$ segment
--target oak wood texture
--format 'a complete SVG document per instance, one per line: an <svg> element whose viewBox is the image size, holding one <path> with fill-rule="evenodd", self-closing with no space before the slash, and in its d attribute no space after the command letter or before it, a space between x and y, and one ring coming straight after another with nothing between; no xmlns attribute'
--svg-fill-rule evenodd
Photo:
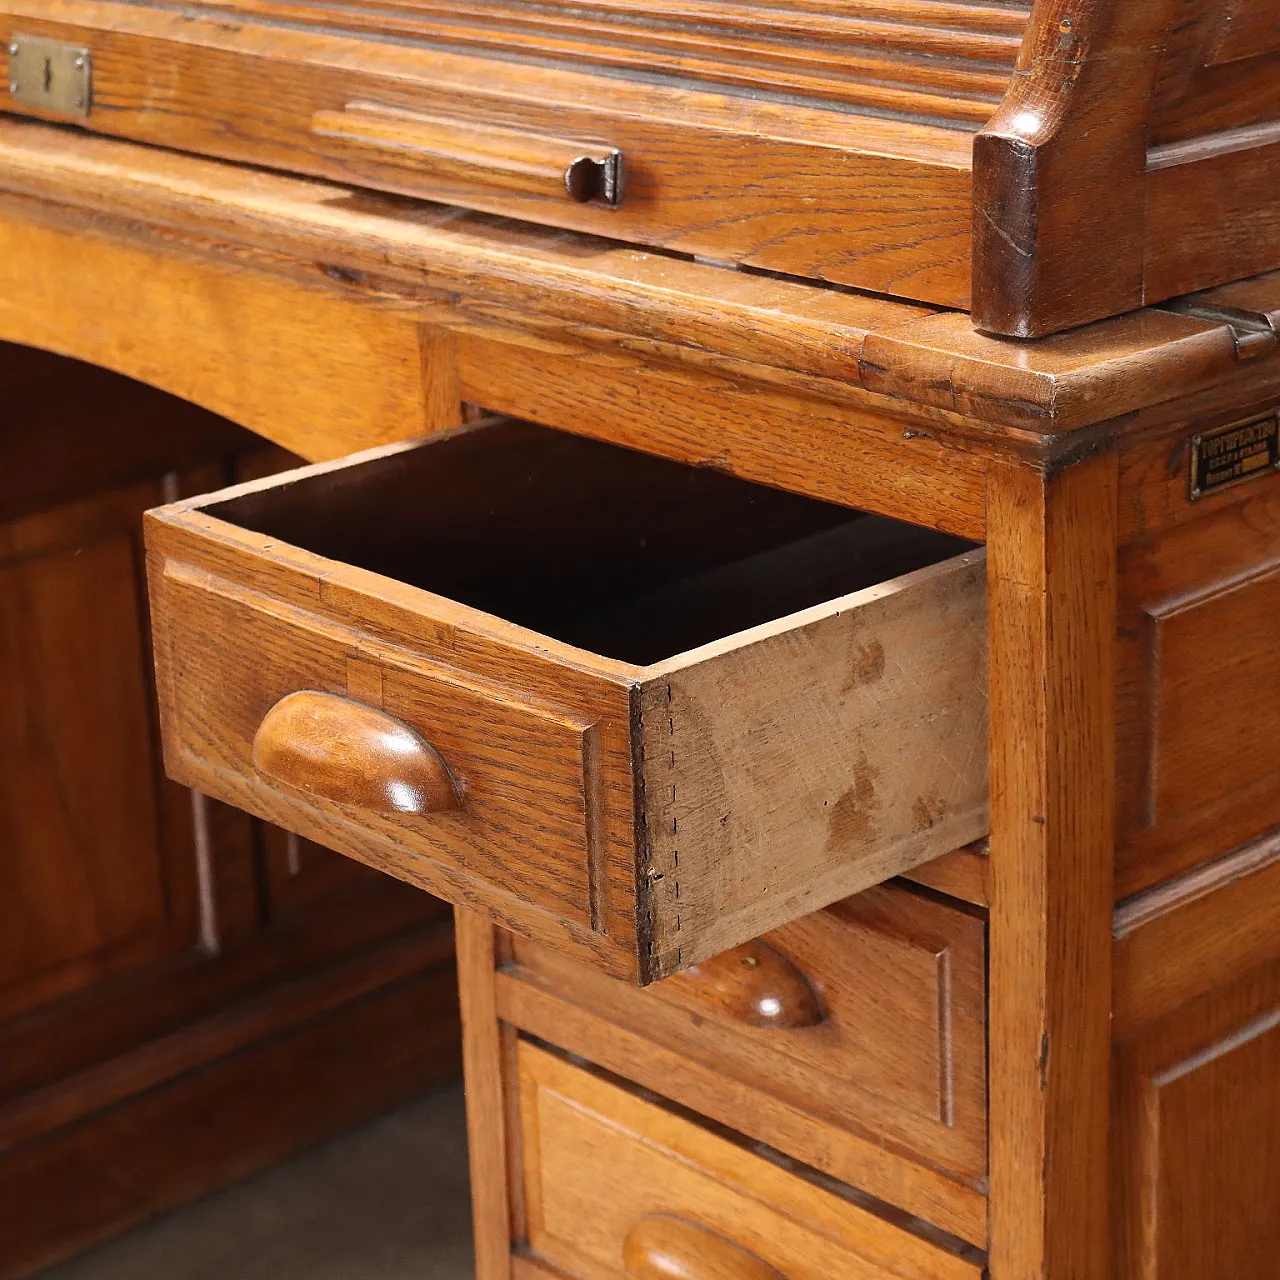
<svg viewBox="0 0 1280 1280"><path fill-rule="evenodd" d="M785 1280L781 1272L721 1235L687 1219L668 1214L652 1214L639 1219L626 1236L623 1246L624 1269L629 1280Z"/></svg>
<svg viewBox="0 0 1280 1280"><path fill-rule="evenodd" d="M622 154L610 147L491 126L397 110L366 103L349 103L341 111L320 111L312 118L311 129L315 137L339 143L358 154L366 153L420 175L456 178L494 187L584 203L594 200L616 206L621 200L625 182Z"/></svg>
<svg viewBox="0 0 1280 1280"><path fill-rule="evenodd" d="M151 1062L140 1055L137 1087L122 1087L118 1101L75 1123L51 1125L36 1140L18 1144L0 1157L0 1223L6 1245L0 1275L17 1280L148 1219L283 1159L320 1140L369 1120L452 1078L457 1070L457 1027L451 965L441 963L439 940L430 953L420 949L405 966L406 947L375 949L361 959L363 981L354 985L355 964L273 995L274 1008L265 1018L263 1004L245 1004L242 1014L255 1034L242 1040L231 1018L191 1025L192 1041L204 1051L175 1072L164 1063L157 1079L149 1079ZM126 1055L112 1064L123 1078L133 1073L135 1061ZM305 995L311 1005L300 1017L293 1006Z"/></svg>
<svg viewBox="0 0 1280 1280"><path fill-rule="evenodd" d="M963 315L934 316L904 303L757 276L430 206L410 207L389 198L9 121L0 123L0 188L24 197L5 204L5 299L23 299L0 311L0 334L108 364L146 352L145 378L204 403L221 385L188 377L193 335L227 344L217 308L184 309L184 288L216 299L227 273L263 293L298 282L299 324L312 314L313 295L421 322L429 425L452 425L460 398L557 425L974 537L982 537L985 456L994 453L1056 467L1090 449L1102 421L1238 380L1243 375L1226 323L1146 311L1027 345L977 335ZM385 438L358 437L348 419L362 392L338 390L339 415L282 404L269 415L243 402L232 415L307 457L331 457ZM264 328L230 349L271 407L283 384L276 371L301 357ZM120 273L158 253L177 258L184 274L152 271L146 292L121 287ZM78 291L46 278L86 235L91 239L76 255ZM362 323L355 309L335 310L330 333L342 336ZM412 435L401 407L382 411L384 432ZM1271 377L1272 361L1253 362L1253 376ZM103 340L116 331L135 337L127 344ZM122 260L118 245L143 251ZM632 410L645 403L643 430Z"/></svg>
<svg viewBox="0 0 1280 1280"><path fill-rule="evenodd" d="M133 246L71 235L34 235L6 222L3 233L3 257L33 273L23 284L7 279L0 304L0 330L6 338L99 365L204 406L310 458L331 457L459 421L456 392L449 407L438 405L428 386L426 339L415 324L388 314L365 311L299 286L241 270L209 274L196 263Z"/></svg>
<svg viewBox="0 0 1280 1280"><path fill-rule="evenodd" d="M0 1276L14 1280L371 1115L457 1073L451 941L442 904L162 779L151 679L142 555L142 511L157 502L283 465L233 424L119 376L0 343L0 679L6 692L0 718L0 1196ZM367 1041L406 1017L423 1019L380 1057ZM195 1134L185 1109L221 1117L217 1134ZM323 1067L305 1065L312 1051L331 1054Z"/></svg>
<svg viewBox="0 0 1280 1280"><path fill-rule="evenodd" d="M837 1187L804 1178L685 1118L521 1040L516 1047L520 1092L520 1131L528 1222L528 1250L536 1257L590 1280L646 1280L663 1270L634 1268L646 1238L656 1247L654 1217L677 1218L728 1242L728 1246L697 1236L697 1248L721 1270L687 1266L685 1274L703 1280L764 1280L772 1270L791 1280L815 1280L835 1276L931 1280L978 1279L983 1269L977 1251L954 1242L948 1249L875 1215ZM660 1238L665 1247L690 1249L690 1229L666 1224Z"/></svg>
<svg viewBox="0 0 1280 1280"><path fill-rule="evenodd" d="M947 538L529 425L496 420L166 509L150 517L153 595L168 767L190 783L356 856L641 983L695 963L986 831L984 620L981 555ZM336 742L344 776L310 788L295 762L286 788L253 764L253 740L276 702L301 690L350 700L403 723L440 752L460 796L460 808L418 819L350 804L365 782Z"/></svg>
<svg viewBox="0 0 1280 1280"><path fill-rule="evenodd" d="M840 6L815 0L767 9L722 0L691 10L677 1L593 0L589 5L458 2L326 5L299 0L229 0L175 10L151 0L7 0L0 8L0 36L46 35L92 49L94 96L87 126L100 132L704 256L973 311L979 329L1037 337L1280 265L1274 186L1280 112L1274 85L1275 48L1250 34L1274 21L1266 7L1236 13L1227 0L1149 0L1121 5L1085 0L983 5L956 0L873 0ZM1076 246L1108 243L1108 271ZM610 182L618 153L626 158L626 183ZM41 118L41 109L10 99L10 107Z"/></svg>
<svg viewBox="0 0 1280 1280"><path fill-rule="evenodd" d="M904 872L904 878L982 908L988 907L990 874L989 840L982 840Z"/></svg>
<svg viewBox="0 0 1280 1280"><path fill-rule="evenodd" d="M1280 952L1274 923L1280 907L1280 839L1273 836L1131 900L1117 915L1114 978L1117 1015L1114 1079L1115 1126L1112 1144L1117 1211L1114 1275L1175 1280L1218 1274L1255 1280L1273 1275L1280 1233L1275 1207L1280 1178Z"/></svg>
<svg viewBox="0 0 1280 1280"><path fill-rule="evenodd" d="M991 477L988 522L992 710L989 982L991 1266L996 1277L1102 1276L1109 1265L1107 1161L1110 1033L1109 1007L1115 815L1114 668L1118 465L1115 454L1103 454L1051 477L1009 468Z"/></svg>
<svg viewBox="0 0 1280 1280"><path fill-rule="evenodd" d="M759 940L753 940L700 963L685 971L711 997L714 1004L731 1018L748 1026L784 1030L818 1026L825 1016L819 997L803 971L770 945Z"/></svg>
<svg viewBox="0 0 1280 1280"><path fill-rule="evenodd" d="M1223 492L1223 502L1200 513L1187 501L1185 460L1177 456L1187 518L1128 543L1120 552L1120 611L1117 649L1119 780L1117 890L1124 897L1259 836L1280 823L1280 757L1274 747L1280 728L1280 646L1274 621L1280 602L1280 475L1265 476Z"/></svg>
<svg viewBox="0 0 1280 1280"><path fill-rule="evenodd" d="M498 1021L493 980L501 941L496 926L476 913L460 908L454 912L462 1031L476 1280L511 1280L510 1243L525 1235L521 1198L515 1116L517 1088L513 1076L515 1031Z"/></svg>
<svg viewBox="0 0 1280 1280"><path fill-rule="evenodd" d="M1228 4L1149 0L1119 5L1087 0L1042 0L1034 6L1010 89L975 140L973 163L974 225L972 313L976 327L989 332L1034 338L1228 280L1271 269L1279 262L1272 185L1277 153L1275 134L1280 108L1274 89L1274 55L1258 48L1256 91L1236 94L1243 112L1222 112L1223 88L1195 76L1194 33L1227 16ZM1085 245L1107 245L1107 270L1095 270Z"/></svg>
<svg viewBox="0 0 1280 1280"><path fill-rule="evenodd" d="M530 942L514 938L510 958L497 977L498 1007L504 1019L717 1119L971 1241L985 1243L986 1112L984 930L981 920L900 887L876 888L772 932L760 941L799 976L821 1006L821 1021L794 1027L742 1019L736 991L727 998L719 974L725 964L739 964L744 949L721 957L709 979L700 965L639 992Z"/></svg>
<svg viewBox="0 0 1280 1280"><path fill-rule="evenodd" d="M408 726L385 713L330 694L302 691L286 696L269 711L254 736L251 755L256 770L286 788L300 790L350 808L377 813L403 813L421 816L459 808L460 799L447 767L436 751Z"/></svg>
<svg viewBox="0 0 1280 1280"><path fill-rule="evenodd" d="M589 48L575 59L572 39L548 51L559 66L539 62L537 45L495 62L480 50L451 49L411 38L370 39L368 32L342 32L332 9L291 5L294 21L263 21L264 12L228 14L197 5L179 13L158 5L95 0L12 0L0 10L0 40L16 32L77 40L93 50L95 99L89 127L140 141L312 175L764 268L964 306L969 292L969 131L927 118L931 105L953 97L896 91L911 119L878 110L859 115L793 97L795 85L781 84L785 102L725 91L713 82L654 83L649 65L641 75L593 74ZM567 200L561 192L502 191L459 170L424 172L316 134L312 120L354 102L606 145L627 157L626 196L617 209ZM975 43L1014 53L1017 38L979 33ZM900 85L910 66L938 66L934 55L896 61ZM950 5L951 20L983 15L976 5ZM808 36L805 47L820 59L822 43ZM163 86L152 74L165 66Z"/></svg>

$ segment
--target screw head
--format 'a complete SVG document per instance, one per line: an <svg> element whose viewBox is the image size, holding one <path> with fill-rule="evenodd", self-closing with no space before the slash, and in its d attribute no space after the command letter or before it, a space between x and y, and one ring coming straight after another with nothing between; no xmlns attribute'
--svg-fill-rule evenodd
<svg viewBox="0 0 1280 1280"><path fill-rule="evenodd" d="M15 40L9 44L8 49L9 54L16 57L20 52L21 47L18 42Z"/></svg>
<svg viewBox="0 0 1280 1280"><path fill-rule="evenodd" d="M85 56L81 55L75 58L73 65L76 70L84 70L86 63Z"/></svg>

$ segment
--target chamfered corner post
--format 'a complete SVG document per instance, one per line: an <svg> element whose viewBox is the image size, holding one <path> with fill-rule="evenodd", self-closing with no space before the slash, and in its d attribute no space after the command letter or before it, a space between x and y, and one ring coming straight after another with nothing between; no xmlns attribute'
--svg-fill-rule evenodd
<svg viewBox="0 0 1280 1280"><path fill-rule="evenodd" d="M1114 641L1116 607L1117 459L1106 453L1049 474L1025 464L992 464L988 494L991 732L990 1083L990 1280L1103 1280L1109 1273L1108 1135L1115 780Z"/></svg>

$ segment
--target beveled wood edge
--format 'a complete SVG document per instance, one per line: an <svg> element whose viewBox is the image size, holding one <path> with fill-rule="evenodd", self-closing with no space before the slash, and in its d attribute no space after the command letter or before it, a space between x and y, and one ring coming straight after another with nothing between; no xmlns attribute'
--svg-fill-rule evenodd
<svg viewBox="0 0 1280 1280"><path fill-rule="evenodd" d="M1274 926L1280 902L1280 829L1201 867L1197 867L1119 905L1113 919L1114 950L1112 1000L1114 1032L1120 1042L1140 1032L1146 1026L1214 988L1280 957L1280 931Z"/></svg>
<svg viewBox="0 0 1280 1280"><path fill-rule="evenodd" d="M981 1189L931 1165L923 1155L887 1148L880 1136L841 1129L839 1143L832 1146L826 1123L771 1095L760 1109L761 1126L754 1136L780 1150L794 1143L797 1130L817 1146L826 1145L831 1157L826 1173L915 1216L979 1250L986 1247L987 1199ZM668 1098L676 1092L687 1095L699 1088L728 1092L744 1108L763 1095L752 1086L715 1074L696 1062L562 998L514 971L502 970L495 975L495 1003L499 1016L521 1031L541 1039L550 1039L610 1072ZM682 1077L682 1087L672 1090L671 1080ZM728 1123L727 1113L715 1123Z"/></svg>
<svg viewBox="0 0 1280 1280"><path fill-rule="evenodd" d="M989 839L985 837L966 846L945 854L904 872L901 878L913 884L971 905L985 911L989 907L990 893Z"/></svg>
<svg viewBox="0 0 1280 1280"><path fill-rule="evenodd" d="M988 933L991 1265L994 1276L1106 1276L1109 1272L1110 1009L1115 821L1115 704L1114 677L1118 458L1110 453L1046 478L1015 467L993 465L989 495L989 582L991 654L991 902Z"/></svg>
<svg viewBox="0 0 1280 1280"><path fill-rule="evenodd" d="M166 529L183 535L184 547L177 554L167 544L161 549L167 560L187 561L192 539L263 564L264 568L283 566L307 581L324 583L340 573L347 588L360 598L393 604L398 610L424 614L545 662L549 661L626 690L641 681L646 669L582 649L439 594L299 548L273 536L256 533L208 513L206 509L248 494L261 492L413 451L436 439L481 429L495 420L489 419L387 446L379 446L335 461L319 463L187 499L146 512L143 519L151 546L151 529ZM385 643L403 648L403 642L384 635Z"/></svg>
<svg viewBox="0 0 1280 1280"><path fill-rule="evenodd" d="M171 1078L206 1067L218 1058L242 1050L265 1035L278 1035L428 968L443 971L452 967L454 950L446 917L397 936L367 954L358 954L305 977L275 984L227 1011L211 1014L185 1029L146 1042L118 1057L84 1068L73 1076L17 1096L0 1107L0 1153L9 1152L53 1129L71 1125L162 1085Z"/></svg>
<svg viewBox="0 0 1280 1280"><path fill-rule="evenodd" d="M906 414L929 409L939 434L978 441L981 447L1046 465L1076 446L1072 432L1219 383L1239 368L1228 327L1183 316L1178 330L1195 343L1195 360L1165 332L1157 341L1129 343L1114 360L1097 356L1133 325L1133 315L1106 320L1040 345L975 335L963 313L954 313L955 337L921 331L928 311L912 304L710 266L657 252L423 204L407 213L401 203L344 188L9 120L0 122L0 190L18 196L24 218L48 216L46 201L74 212L99 234L134 238L141 223L194 238L186 246L169 235L169 251L212 254L261 270L290 276L369 305L416 311L421 319L465 334L470 318L452 311L443 295L451 292L470 305L500 303L520 314L591 326L599 342L627 345L635 335L706 352L786 374L804 394ZM1068 353L1036 369L1041 352L1063 351Z"/></svg>
<svg viewBox="0 0 1280 1280"><path fill-rule="evenodd" d="M581 1079L590 1093L615 1095L632 1114L649 1112L653 1122L634 1129L722 1181L743 1179L742 1192L817 1230L873 1266L899 1265L911 1272L936 1274L940 1280L980 1280L982 1265L979 1252L958 1238L950 1250L840 1193L822 1180L805 1176L803 1169L784 1168L745 1147L730 1132L721 1132L660 1095L647 1097L631 1088L626 1080L569 1061L553 1049L521 1036L516 1045L522 1080Z"/></svg>
<svg viewBox="0 0 1280 1280"><path fill-rule="evenodd" d="M583 649L439 594L297 548L279 538L255 533L210 513L208 509L250 495L282 489L320 477L403 455L445 440L482 431L510 419L490 417L388 445L377 446L337 459L308 465L184 499L147 511L145 521L182 529L198 539L208 539L258 559L282 560L308 578L322 579L336 567L362 587L364 595L375 596L380 583L404 605L420 604L424 611L496 641L591 674L609 682L643 690L680 671L800 628L816 621L928 585L935 578L946 577L987 559L981 547L719 638L644 667Z"/></svg>

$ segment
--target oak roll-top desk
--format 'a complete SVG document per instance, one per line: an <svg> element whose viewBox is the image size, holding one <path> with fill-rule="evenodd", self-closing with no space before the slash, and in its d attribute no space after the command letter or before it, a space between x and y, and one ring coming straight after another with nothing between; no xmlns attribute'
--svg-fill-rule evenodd
<svg viewBox="0 0 1280 1280"><path fill-rule="evenodd" d="M321 30L307 4L7 3L20 64L31 35L92 51L88 129L0 121L0 339L105 367L219 414L316 465L168 504L147 517L151 605L166 766L176 780L455 903L479 1280L1273 1280L1280 1239L1280 287L1267 185L1269 6L976 5L809 6L707 15L738 32L712 55L676 20L502 6L476 11L411 4L347 5ZM804 24L887 22L897 13L899 70L821 58ZM510 48L572 29L610 76L586 76ZM1027 144L1009 110L1062 78L1053 130ZM1076 166L1103 117L1115 124L1102 169ZM460 125L442 86L465 84L484 109ZM1054 60L1035 42L1051 31L1098 53ZM885 164L904 187L842 180ZM662 79L697 56L697 92ZM939 56L936 27L971 53Z"/></svg>

